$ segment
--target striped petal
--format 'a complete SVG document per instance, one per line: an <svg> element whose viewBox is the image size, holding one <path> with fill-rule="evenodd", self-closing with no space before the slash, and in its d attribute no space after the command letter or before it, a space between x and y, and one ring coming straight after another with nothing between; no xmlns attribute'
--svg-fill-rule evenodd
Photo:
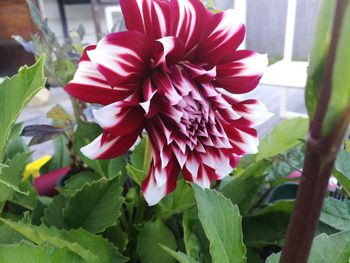
<svg viewBox="0 0 350 263"><path fill-rule="evenodd" d="M87 157L91 159L111 159L116 157L126 152L135 142L140 134L141 130L122 136L116 137L106 132L97 137L94 141L87 145L81 148L81 152Z"/></svg>
<svg viewBox="0 0 350 263"><path fill-rule="evenodd" d="M99 124L104 130L115 136L120 136L124 135L138 131L143 127L144 123L143 112L142 108L138 104L134 105L124 101L122 102L117 102L109 105L98 110L94 110L93 113L95 122Z"/></svg>
<svg viewBox="0 0 350 263"><path fill-rule="evenodd" d="M147 177L142 184L142 191L146 201L151 206L155 205L165 196L171 192L175 190L176 186L177 178L179 171L180 173L180 168L174 160L171 160L166 167L162 170L161 164L157 163L157 164L152 163Z"/></svg>
<svg viewBox="0 0 350 263"><path fill-rule="evenodd" d="M168 66L170 66L182 60L185 52L185 48L184 45L180 39L175 37L169 36L170 37L166 37L156 40L156 45L155 47L156 49L154 58L155 62L153 66L154 67L161 65L168 71L169 71Z"/></svg>
<svg viewBox="0 0 350 263"><path fill-rule="evenodd" d="M245 32L245 28L243 24L239 22L235 13L233 10L228 10L209 16L205 31L202 36L200 42L197 52L197 57L202 61L207 62L212 65L216 65L223 60L234 51L235 51L244 39Z"/></svg>
<svg viewBox="0 0 350 263"><path fill-rule="evenodd" d="M263 74L266 69L268 64L268 60L266 55L262 55L248 50L241 50L233 53L232 54L226 63L221 64L217 66L217 75L215 83L216 85L225 89L232 93L238 94L250 92L252 90L257 86Z"/></svg>
<svg viewBox="0 0 350 263"><path fill-rule="evenodd" d="M129 96L129 90L123 86L123 88L117 87L112 88L103 75L99 72L94 64L90 60L87 54L88 50L94 50L96 46L88 46L84 51L77 70L72 81L69 82L65 87L65 91L74 97L82 101L92 103L96 103L100 104L105 105L121 100Z"/></svg>
<svg viewBox="0 0 350 263"><path fill-rule="evenodd" d="M116 87L122 84L136 84L140 85L140 81L144 79L149 69L149 65L152 52L152 44L147 36L137 31L130 31L126 32L113 33L108 35L97 43L96 49L88 51L88 56L95 65L99 72L101 72L110 84L114 87Z"/></svg>
<svg viewBox="0 0 350 263"><path fill-rule="evenodd" d="M172 20L171 27L171 35L175 36L181 39L185 45L186 49L186 57L189 58L193 55L197 46L199 40L202 33L203 27L206 22L207 12L205 8L202 3L198 0L170 0L170 15Z"/></svg>
<svg viewBox="0 0 350 263"><path fill-rule="evenodd" d="M166 0L120 0L120 3L124 17L127 30L135 30L143 33L153 39L157 39L168 35L170 30L169 2Z"/></svg>

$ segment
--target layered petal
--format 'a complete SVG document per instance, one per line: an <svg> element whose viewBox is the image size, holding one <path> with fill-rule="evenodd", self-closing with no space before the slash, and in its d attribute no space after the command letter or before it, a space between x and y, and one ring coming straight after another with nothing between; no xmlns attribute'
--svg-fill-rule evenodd
<svg viewBox="0 0 350 263"><path fill-rule="evenodd" d="M249 50L240 50L232 53L226 60L226 62L217 66L217 76L215 82L216 85L225 89L232 93L237 94L245 93L249 92L255 88L258 84L262 76L266 69L268 64L268 60L266 55L262 55Z"/></svg>
<svg viewBox="0 0 350 263"><path fill-rule="evenodd" d="M129 90L125 87L114 87L113 89L104 76L99 72L94 64L90 60L87 54L88 51L93 50L97 47L93 45L87 47L85 49L76 72L73 79L65 87L65 91L74 97L82 101L92 103L96 103L105 105L121 100L125 98L129 95Z"/></svg>
<svg viewBox="0 0 350 263"><path fill-rule="evenodd" d="M147 178L143 181L142 186L142 191L146 201L151 206L155 205L165 196L171 192L175 190L176 186L177 178L180 169L178 165L172 158L165 168L162 168L160 163L156 163L152 162Z"/></svg>
<svg viewBox="0 0 350 263"><path fill-rule="evenodd" d="M245 31L245 26L240 22L238 20L233 10L228 10L221 12L214 15L209 15L207 23L200 41L196 56L200 61L206 62L212 65L215 65L224 60L227 56L232 54L238 47L244 39Z"/></svg>
<svg viewBox="0 0 350 263"><path fill-rule="evenodd" d="M138 137L141 132L141 130L122 136L116 137L106 132L97 137L94 141L87 145L81 148L81 152L86 156L91 159L111 159L116 157L124 153L134 144Z"/></svg>
<svg viewBox="0 0 350 263"><path fill-rule="evenodd" d="M126 28L129 30L135 30L144 33L152 39L157 39L169 35L170 30L170 26L169 3L167 0L120 0L120 3L125 20Z"/></svg>
<svg viewBox="0 0 350 263"><path fill-rule="evenodd" d="M207 12L201 1L197 0L170 0L171 31L171 35L180 38L183 42L186 48L186 56L189 60L194 54L197 46L202 33L203 28L206 22Z"/></svg>
<svg viewBox="0 0 350 263"><path fill-rule="evenodd" d="M150 69L150 61L152 54L152 43L146 35L137 31L128 31L126 32L113 33L108 35L99 41L95 49L87 52L90 59L96 66L99 72L105 77L109 84L113 87L130 84L136 88L145 77Z"/></svg>

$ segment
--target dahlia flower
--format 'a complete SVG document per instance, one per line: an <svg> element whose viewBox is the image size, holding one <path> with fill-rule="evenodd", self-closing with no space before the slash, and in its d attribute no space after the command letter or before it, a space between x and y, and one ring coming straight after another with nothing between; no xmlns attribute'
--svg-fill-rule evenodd
<svg viewBox="0 0 350 263"><path fill-rule="evenodd" d="M210 13L199 0L120 0L127 31L107 35L94 46L89 46L85 50L74 78L65 88L69 94L85 102L102 104L106 106L94 111L94 119L103 129L103 133L90 144L81 149L82 153L92 159L106 159L115 157L124 153L132 146L144 129L148 134L152 149L152 159L148 175L142 185L143 194L149 205L155 205L166 195L175 189L178 175L181 171L185 180L196 183L203 188L209 188L212 180L219 180L228 175L237 164L242 155L257 152L258 141L255 126L266 120L269 115L264 105L253 99L240 101L233 95L249 92L256 87L267 65L267 57L248 50L237 50L245 35L245 26L237 21L234 11L230 10L215 14Z"/></svg>

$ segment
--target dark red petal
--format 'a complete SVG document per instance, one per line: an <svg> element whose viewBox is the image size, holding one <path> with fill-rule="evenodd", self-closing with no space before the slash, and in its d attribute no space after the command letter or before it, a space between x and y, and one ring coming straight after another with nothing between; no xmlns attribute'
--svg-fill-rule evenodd
<svg viewBox="0 0 350 263"><path fill-rule="evenodd" d="M125 32L113 33L108 35L98 42L96 49L87 52L90 59L96 66L99 72L105 77L112 87L117 87L122 84L140 84L140 83L148 73L150 60L152 55L152 43L146 35L137 31L129 31Z"/></svg>
<svg viewBox="0 0 350 263"><path fill-rule="evenodd" d="M170 28L170 24L169 3L167 0L120 0L120 3L124 17L127 30L135 30L141 32L145 34L152 39L157 39L169 35Z"/></svg>

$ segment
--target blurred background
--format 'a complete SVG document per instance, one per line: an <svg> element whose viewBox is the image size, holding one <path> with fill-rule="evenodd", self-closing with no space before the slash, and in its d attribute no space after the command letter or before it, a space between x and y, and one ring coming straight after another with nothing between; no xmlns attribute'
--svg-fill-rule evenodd
<svg viewBox="0 0 350 263"><path fill-rule="evenodd" d="M259 128L259 135L263 136L277 123L284 119L305 114L304 97L304 89L306 81L307 62L315 29L316 19L319 6L319 0L219 0L213 1L207 0L207 4L214 5L218 10L236 9L236 15L247 25L246 39L241 48L249 49L268 55L270 65L258 88L248 94L243 95L243 98L256 98L262 101L275 116ZM32 2L38 11L33 17L26 0L0 0L0 77L10 76L16 73L19 67L25 64L33 64L35 60L33 52L35 41L34 34L41 36L46 34L46 42L57 42L64 51L66 44L73 45L76 37L81 45L96 43L103 35L113 31L123 31L125 27L118 0L33 0ZM20 120L26 125L42 123L49 123L46 114L54 105L59 104L65 107L68 111L72 111L68 97L61 88L56 87L64 86L65 81L52 81L49 77L48 86L49 90L40 93L22 114ZM43 47L40 53L47 53L52 52L51 47L47 51ZM79 58L70 58L73 62Z"/></svg>

